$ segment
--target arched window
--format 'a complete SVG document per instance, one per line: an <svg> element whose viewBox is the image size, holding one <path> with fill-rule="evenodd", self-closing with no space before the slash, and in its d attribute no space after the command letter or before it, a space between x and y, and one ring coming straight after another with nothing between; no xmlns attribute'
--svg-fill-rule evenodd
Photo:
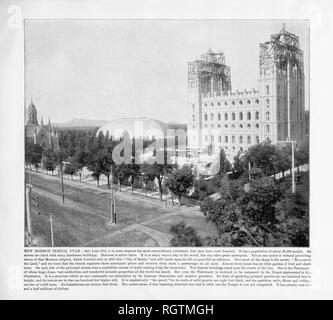
<svg viewBox="0 0 333 320"><path fill-rule="evenodd" d="M255 126L258 130L259 128L259 124L256 124Z"/></svg>
<svg viewBox="0 0 333 320"><path fill-rule="evenodd" d="M221 126L222 125L218 124L218 128L221 128Z"/></svg>
<svg viewBox="0 0 333 320"><path fill-rule="evenodd" d="M242 122L243 118L243 113L241 111L239 114L239 120L241 120Z"/></svg>
<svg viewBox="0 0 333 320"><path fill-rule="evenodd" d="M268 134L270 130L270 129L269 125L266 125L266 133Z"/></svg>
<svg viewBox="0 0 333 320"><path fill-rule="evenodd" d="M228 136L225 136L225 143L228 143Z"/></svg>
<svg viewBox="0 0 333 320"><path fill-rule="evenodd" d="M256 136L256 143L259 144L259 136Z"/></svg>
<svg viewBox="0 0 333 320"><path fill-rule="evenodd" d="M266 85L266 93L267 95L270 94L270 89L269 85Z"/></svg>
<svg viewBox="0 0 333 320"><path fill-rule="evenodd" d="M249 124L247 124L247 128L250 129L251 129L251 125Z"/></svg>
<svg viewBox="0 0 333 320"><path fill-rule="evenodd" d="M192 122L195 122L195 115L193 113L192 118Z"/></svg>
<svg viewBox="0 0 333 320"><path fill-rule="evenodd" d="M255 120L259 120L259 111L256 111L255 116Z"/></svg>
<svg viewBox="0 0 333 320"><path fill-rule="evenodd" d="M224 116L224 120L227 121L228 119L228 113L225 113Z"/></svg>
<svg viewBox="0 0 333 320"><path fill-rule="evenodd" d="M229 125L225 124L225 128L228 128L228 126Z"/></svg>
<svg viewBox="0 0 333 320"><path fill-rule="evenodd" d="M222 114L218 113L218 120L221 121L221 115Z"/></svg>
<svg viewBox="0 0 333 320"><path fill-rule="evenodd" d="M239 143L242 144L243 144L243 136L239 136Z"/></svg>
<svg viewBox="0 0 333 320"><path fill-rule="evenodd" d="M247 112L247 120L251 120L251 112Z"/></svg>
<svg viewBox="0 0 333 320"><path fill-rule="evenodd" d="M270 114L267 110L266 115L266 120L269 121L270 119Z"/></svg>
<svg viewBox="0 0 333 320"><path fill-rule="evenodd" d="M256 99L255 102L257 104L259 104L259 99Z"/></svg>
<svg viewBox="0 0 333 320"><path fill-rule="evenodd" d="M209 120L208 119L208 115L206 113L204 116L205 121Z"/></svg>
<svg viewBox="0 0 333 320"><path fill-rule="evenodd" d="M211 121L214 121L214 114L212 112L211 117Z"/></svg>
<svg viewBox="0 0 333 320"><path fill-rule="evenodd" d="M239 105L242 105L243 103L243 101L241 100L239 100Z"/></svg>
<svg viewBox="0 0 333 320"><path fill-rule="evenodd" d="M195 105L193 103L192 108L192 110L195 111Z"/></svg>
<svg viewBox="0 0 333 320"><path fill-rule="evenodd" d="M235 125L233 123L231 127L234 129L235 127Z"/></svg>
<svg viewBox="0 0 333 320"><path fill-rule="evenodd" d="M238 126L241 128L243 128L243 125L241 124Z"/></svg>
<svg viewBox="0 0 333 320"><path fill-rule="evenodd" d="M252 103L251 102L250 100L247 100L247 103L248 105Z"/></svg>
<svg viewBox="0 0 333 320"><path fill-rule="evenodd" d="M235 105L235 101L232 101L232 105L234 106Z"/></svg>
<svg viewBox="0 0 333 320"><path fill-rule="evenodd" d="M235 120L235 113L232 113L232 120Z"/></svg>
<svg viewBox="0 0 333 320"><path fill-rule="evenodd" d="M228 104L227 100L226 102L225 100L224 105L227 106Z"/></svg>
<svg viewBox="0 0 333 320"><path fill-rule="evenodd" d="M247 144L251 144L251 136L248 136L247 139Z"/></svg>
<svg viewBox="0 0 333 320"><path fill-rule="evenodd" d="M267 107L269 107L269 105L270 101L267 97L266 102Z"/></svg>
<svg viewBox="0 0 333 320"><path fill-rule="evenodd" d="M217 106L221 106L220 102L216 103L219 105Z"/></svg>
<svg viewBox="0 0 333 320"><path fill-rule="evenodd" d="M236 140L235 137L236 136L232 136L232 143L234 144Z"/></svg>

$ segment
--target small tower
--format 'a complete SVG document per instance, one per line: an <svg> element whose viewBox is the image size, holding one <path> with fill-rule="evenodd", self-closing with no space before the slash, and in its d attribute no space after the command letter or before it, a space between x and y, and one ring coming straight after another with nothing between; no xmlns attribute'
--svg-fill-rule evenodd
<svg viewBox="0 0 333 320"><path fill-rule="evenodd" d="M26 124L29 124L38 125L37 115L37 111L31 97L31 102L28 108L26 119Z"/></svg>

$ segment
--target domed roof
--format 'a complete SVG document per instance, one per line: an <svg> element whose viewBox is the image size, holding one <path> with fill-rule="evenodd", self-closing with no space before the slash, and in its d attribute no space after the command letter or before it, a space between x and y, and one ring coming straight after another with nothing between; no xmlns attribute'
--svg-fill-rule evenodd
<svg viewBox="0 0 333 320"><path fill-rule="evenodd" d="M165 137L167 132L168 126L167 124L161 121L149 118L123 118L119 119L116 119L109 122L100 127L97 132L97 136L101 131L105 135L108 131L110 136L116 139L121 138L126 130L130 138L137 137L149 138L156 137Z"/></svg>

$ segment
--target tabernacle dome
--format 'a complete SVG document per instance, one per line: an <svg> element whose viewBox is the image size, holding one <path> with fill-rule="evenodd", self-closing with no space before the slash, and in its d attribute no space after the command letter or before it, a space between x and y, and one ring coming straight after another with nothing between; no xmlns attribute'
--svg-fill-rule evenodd
<svg viewBox="0 0 333 320"><path fill-rule="evenodd" d="M143 137L141 138L151 139L152 137L159 138L166 137L167 131L170 127L169 125L161 121L149 118L123 118L119 119L116 119L109 122L100 127L97 132L97 136L101 131L105 136L108 131L110 136L114 139L118 139L124 135L124 132L127 132L130 138L136 138Z"/></svg>

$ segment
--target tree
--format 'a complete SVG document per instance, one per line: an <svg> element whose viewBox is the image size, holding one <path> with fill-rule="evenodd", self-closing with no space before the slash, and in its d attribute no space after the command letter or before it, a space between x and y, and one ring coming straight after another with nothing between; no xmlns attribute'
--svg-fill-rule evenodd
<svg viewBox="0 0 333 320"><path fill-rule="evenodd" d="M169 164L158 164L156 163L152 164L144 163L142 166L141 171L144 173L148 180L153 181L157 179L159 191L160 199L162 201L163 188L162 187L162 182L164 178L167 174L171 172L173 166Z"/></svg>
<svg viewBox="0 0 333 320"><path fill-rule="evenodd" d="M182 205L181 200L182 196L186 195L193 186L195 176L192 170L189 166L185 165L183 167L179 168L176 169L167 176L166 186L168 187L170 191L178 197L179 203L181 205Z"/></svg>
<svg viewBox="0 0 333 320"><path fill-rule="evenodd" d="M194 246L202 246L202 242L200 237L199 237L194 229L190 226L185 226L184 222L180 223L172 226L171 225L170 232L174 234L174 236L171 240L171 245L174 246L181 246L185 247Z"/></svg>
<svg viewBox="0 0 333 320"><path fill-rule="evenodd" d="M299 166L310 163L309 162L309 147L308 143L305 143L295 150L295 163L298 169L298 173L299 171Z"/></svg>
<svg viewBox="0 0 333 320"><path fill-rule="evenodd" d="M43 158L43 164L45 168L47 171L51 171L53 176L53 173L56 167L57 163L57 158L55 152L51 149L47 149L44 151Z"/></svg>
<svg viewBox="0 0 333 320"><path fill-rule="evenodd" d="M66 164L64 169L64 173L67 174L71 175L71 179L73 180L73 175L78 171L78 167L76 166L75 162L71 162L73 163Z"/></svg>
<svg viewBox="0 0 333 320"><path fill-rule="evenodd" d="M276 217L275 208L275 204L282 198L282 191L279 184L276 184L274 180L267 177L251 180L249 189L245 191L244 186L236 180L232 180L224 179L221 188L221 198L215 202L209 198L201 203L201 209L208 221L212 221L217 227L218 231L218 238L213 239L211 243L235 246L265 246L276 245L279 239L276 228L279 222Z"/></svg>
<svg viewBox="0 0 333 320"><path fill-rule="evenodd" d="M74 166L77 168L79 175L80 183L81 181L83 168L87 166L88 164L89 154L83 147L79 147L76 151L75 155L74 153L73 162Z"/></svg>
<svg viewBox="0 0 333 320"><path fill-rule="evenodd" d="M27 143L26 142L25 149L25 161L26 163L35 167L36 173L42 159L43 150L41 146L37 144Z"/></svg>
<svg viewBox="0 0 333 320"><path fill-rule="evenodd" d="M92 176L96 179L98 188L99 186L100 175L103 173L104 157L104 152L101 150L97 152L92 152L89 156L88 165L88 169L92 172Z"/></svg>

